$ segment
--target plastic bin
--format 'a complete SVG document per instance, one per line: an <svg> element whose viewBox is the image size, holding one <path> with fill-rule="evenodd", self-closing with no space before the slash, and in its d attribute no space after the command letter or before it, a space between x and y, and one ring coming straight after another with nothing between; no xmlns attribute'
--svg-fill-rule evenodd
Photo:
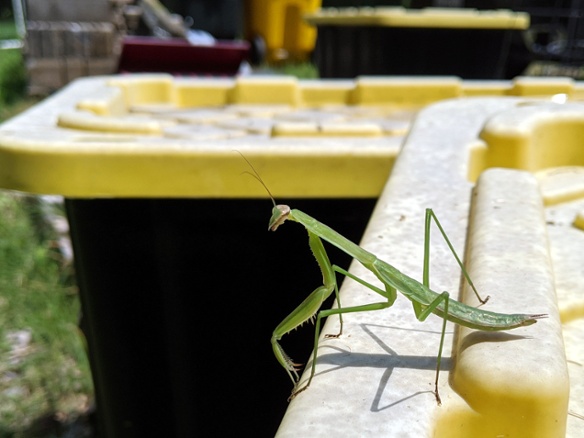
<svg viewBox="0 0 584 438"><path fill-rule="evenodd" d="M255 45L256 61L262 62L264 58L269 62L275 62L289 59L302 61L308 59L314 48L316 37L316 29L303 20L304 14L315 12L320 6L322 0L246 0L244 8L246 38Z"/></svg>
<svg viewBox="0 0 584 438"><path fill-rule="evenodd" d="M268 339L276 326L320 280L318 270L312 263L305 232L297 230L276 241L266 230L271 206L267 200L121 198L117 199L66 199L66 205L75 255L76 272L83 306L83 330L88 341L96 398L99 433L109 437L152 436L234 436L245 431L257 436L273 436L285 411L291 383L274 358ZM352 239L359 240L376 200L337 200L290 201L308 211L314 211ZM313 335L308 329L285 344L296 357L309 357ZM347 268L351 260L334 252L335 260ZM292 256L275 261L273 255L283 249ZM291 270L284 273L275 267L283 264Z"/></svg>
<svg viewBox="0 0 584 438"><path fill-rule="evenodd" d="M584 14L581 2L577 0L565 0L551 4L542 4L529 0L522 0L513 6L514 10L523 11L531 15L531 27L524 35L523 42L531 52L533 59L557 61L564 64L579 65L584 59L584 47L582 43L584 39Z"/></svg>
<svg viewBox="0 0 584 438"><path fill-rule="evenodd" d="M151 436L233 436L245 431L256 436L273 436L284 413L291 385L288 377L275 360L268 340L277 324L322 280L308 247L305 230L297 229L278 239L266 229L272 205L261 185L241 172L249 169L234 149L242 151L256 166L275 195L319 216L357 242L373 209L375 195L386 180L413 112L406 108L352 110L342 103L354 84L309 84L301 88L294 79L174 79L167 75L118 77L81 80L1 127L3 186L35 193L55 193L65 195L83 311L83 329L87 338L95 387L99 434L110 437ZM297 150L298 137L290 135L289 125L315 119L318 112L306 106L306 100L327 102L339 108L320 112L324 130L317 139L306 137L317 132L317 125L302 124L304 146ZM297 358L309 357L313 335L308 328L285 344ZM399 116L392 126L367 132L367 121L389 111ZM360 135L342 135L346 120L353 118L355 127L365 126ZM354 157L354 146L367 138L371 147ZM333 252L336 263L348 267L349 259ZM270 134L270 125L279 125L279 133ZM284 265L290 269L286 275L275 267ZM322 179L337 173L335 181ZM278 260L273 253L287 254ZM348 171L338 176L340 166Z"/></svg>
<svg viewBox="0 0 584 438"><path fill-rule="evenodd" d="M438 406L433 393L436 361L443 320L432 315L422 324L415 318L411 303L399 294L393 306L385 311L344 314L343 338L321 338L312 386L292 400L276 436L280 438L344 436L375 437L433 436L453 438L507 436L581 437L584 432L581 416L584 408L581 366L584 354L581 338L584 334L584 272L579 268L584 262L584 154L582 148L584 109L583 101L555 103L541 99L478 98L447 100L420 110L369 223L360 245L413 278L421 279L424 241L424 208L433 207L457 252L465 255L467 269L480 293L490 295L489 302L480 307L436 227L432 230L430 282L433 291L446 291L473 307L505 313L547 313L548 317L531 326L496 334L448 324L439 387L443 405ZM347 281L339 293L344 307L383 301L381 297L355 282ZM370 282L376 279L357 262L350 267L353 274ZM329 317L321 333L338 333L338 318ZM307 381L309 372L304 372L300 382Z"/></svg>
<svg viewBox="0 0 584 438"><path fill-rule="evenodd" d="M273 357L268 340L275 326L322 280L307 245L305 229L287 225L286 232L268 233L266 229L271 204L258 182L240 173L248 169L236 149L252 161L276 198L308 212L357 242L377 197L383 190L402 142L419 108L442 99L490 95L493 101L556 95L582 98L584 91L569 81L464 82L457 79L361 78L356 81L297 81L291 78L191 79L155 74L80 79L59 93L0 126L0 187L36 193L64 194L71 227L84 320L96 390L99 433L109 437L150 436L228 436L251 433L255 436L272 436L287 405L291 382ZM312 347L313 330L309 326L284 340L287 351L298 361L305 361ZM502 155L474 148L471 167L477 172L501 160ZM416 120L407 140L423 139L430 149L435 144L419 134L436 127L435 118ZM392 224L402 222L398 213L374 235L381 242ZM465 206L468 185L442 185L443 181L433 187L462 190ZM408 173L432 183L435 172L419 173L416 167ZM347 267L348 260L331 249L333 262ZM352 411L343 418L353 418L356 401L347 397L346 408ZM428 157L444 173L450 164ZM482 103L457 115L484 111ZM412 249L408 239L393 248ZM386 428L394 421L377 417ZM433 136L448 143L451 137ZM415 183L407 193L415 194Z"/></svg>
<svg viewBox="0 0 584 438"><path fill-rule="evenodd" d="M318 39L314 57L322 78L349 78L361 75L454 75L467 79L504 79L508 52L512 34L527 28L529 24L529 16L525 13L517 13L506 10L488 11L479 11L467 9L449 9L427 8L419 10L409 10L398 7L378 7L372 8L323 9L305 17L308 22L318 28Z"/></svg>
<svg viewBox="0 0 584 438"><path fill-rule="evenodd" d="M249 43L245 41L218 41L211 45L194 45L185 40L176 38L172 39L163 39L152 37L126 37L123 41L121 54L118 68L118 72L151 72L168 73L180 75L235 75L238 71L242 62L248 58L250 47Z"/></svg>

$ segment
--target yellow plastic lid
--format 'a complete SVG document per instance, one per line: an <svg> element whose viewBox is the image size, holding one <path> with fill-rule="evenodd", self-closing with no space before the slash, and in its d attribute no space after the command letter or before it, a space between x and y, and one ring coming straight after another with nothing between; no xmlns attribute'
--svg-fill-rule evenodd
<svg viewBox="0 0 584 438"><path fill-rule="evenodd" d="M514 12L510 10L486 10L443 8L406 9L402 7L363 7L361 8L324 8L316 12L305 15L305 19L312 25L321 26L358 26L381 27L440 28L493 29L525 29L529 28L530 18L526 12Z"/></svg>
<svg viewBox="0 0 584 438"><path fill-rule="evenodd" d="M462 81L457 78L360 77L355 80L300 81L289 77L256 77L233 79L176 79L166 75L130 75L79 79L58 93L0 126L0 186L8 189L85 198L102 197L264 197L263 189L252 179L240 175L246 168L236 149L253 161L276 197L377 197L386 182L401 145L419 109L434 102L468 96L542 96L547 99L560 95L567 99L582 98L582 86L568 79L544 81L522 77L514 81ZM476 154L477 167L484 164Z"/></svg>

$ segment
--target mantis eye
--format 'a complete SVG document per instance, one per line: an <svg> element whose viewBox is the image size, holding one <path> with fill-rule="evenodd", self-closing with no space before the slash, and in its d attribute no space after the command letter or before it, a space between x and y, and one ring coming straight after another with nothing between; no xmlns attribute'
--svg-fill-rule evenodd
<svg viewBox="0 0 584 438"><path fill-rule="evenodd" d="M280 225L284 223L291 211L289 206L281 204L281 205L275 205L272 211L272 215L269 222L269 226L268 231L275 231Z"/></svg>

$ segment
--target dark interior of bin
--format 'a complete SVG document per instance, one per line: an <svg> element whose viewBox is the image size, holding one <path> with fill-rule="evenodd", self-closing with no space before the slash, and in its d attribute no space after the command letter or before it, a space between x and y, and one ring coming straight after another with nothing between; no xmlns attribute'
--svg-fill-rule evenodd
<svg viewBox="0 0 584 438"><path fill-rule="evenodd" d="M315 57L322 78L350 78L360 75L455 75L465 79L499 79L504 77L511 31L503 29L457 29L350 26L324 26L318 28L318 39Z"/></svg>
<svg viewBox="0 0 584 438"><path fill-rule="evenodd" d="M500 58L495 61L495 66L486 65L481 62L473 73L472 66L461 66L461 56L469 57L471 62L476 62L473 53L468 50L457 59L451 59L455 55L448 52L448 47L456 48L456 43L449 43L440 47L429 39L426 44L434 48L450 62L456 62L449 69L438 59L439 64L435 66L435 73L426 65L427 61L421 60L412 65L416 70L401 68L397 74L454 74L450 72L461 71L464 78L512 78L523 73L530 62L542 60L574 65L581 64L584 60L584 0L414 0L409 3L411 8L440 7L469 8L482 10L507 9L517 12L527 12L530 16L530 29L525 31L509 31L507 47L500 47ZM341 48L347 43L339 44L339 50L343 57L350 57L355 62L365 62L363 70L357 73L357 67L344 66L345 61L341 59L333 61L329 58L335 54L323 54L318 47L331 44L318 41L315 56L317 64L323 63L325 73L323 77L350 77L356 74L393 74L394 69L385 72L379 62L375 65L368 61L368 52L376 50L382 54L382 49L355 45L350 46L367 52L361 55L350 53L349 49ZM323 7L403 6L403 2L392 0L323 0ZM495 39L492 47L485 49L496 51L495 46L499 41ZM485 74L481 75L476 71L486 67ZM337 73L332 69L341 67L344 72ZM491 58L491 54L484 52L485 60ZM408 62L413 54L404 53ZM367 43L374 43L375 39L369 39ZM486 48L477 46L478 51ZM501 63L505 64L501 70ZM350 71L356 73L351 76Z"/></svg>
<svg viewBox="0 0 584 438"><path fill-rule="evenodd" d="M294 223L286 223L275 233L266 230L272 206L267 200L121 199L66 200L83 312L83 330L87 339L96 394L98 435L110 438L146 437L241 436L273 437L287 406L292 383L273 355L270 339L275 327L322 282L322 276L310 251L306 229ZM359 242L376 200L289 200L292 206L304 210L352 240ZM305 363L313 347L314 325L307 324L282 339L282 345L296 362ZM327 244L331 261L347 269L351 258Z"/></svg>

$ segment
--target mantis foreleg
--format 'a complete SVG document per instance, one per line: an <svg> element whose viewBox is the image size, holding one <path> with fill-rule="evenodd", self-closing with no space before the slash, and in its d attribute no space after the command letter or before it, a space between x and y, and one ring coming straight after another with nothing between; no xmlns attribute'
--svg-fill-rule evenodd
<svg viewBox="0 0 584 438"><path fill-rule="evenodd" d="M390 287L385 291L351 274L338 266L331 264L321 239L309 231L309 244L323 275L324 284L318 288L279 325L275 330L272 337L272 344L277 358L280 363L287 371L295 386L290 398L294 398L297 394L307 389L311 383L315 373L316 361L318 350L318 342L320 334L321 319L331 315L338 314L341 322L341 329L338 335L326 335L326 337L338 337L342 332L342 314L356 312L378 310L389 307L394 303L397 295L395 289ZM297 365L285 353L277 341L285 334L307 321L312 320L316 315L313 357L309 379L302 388L295 388L298 382ZM338 296L338 289L335 272L338 272L354 280L387 298L388 301L351 307L342 308ZM322 303L331 294L334 289L337 294L337 308L318 311Z"/></svg>
<svg viewBox="0 0 584 438"><path fill-rule="evenodd" d="M316 259L323 276L323 285L317 288L290 314L277 326L273 333L271 341L274 353L279 363L284 367L296 387L299 378L297 371L300 364L295 364L284 351L278 342L283 336L306 322L314 319L322 304L330 295L334 290L338 298L338 290L335 272L334 271L322 242L316 235L309 233L309 245ZM342 333L342 319L339 314Z"/></svg>

